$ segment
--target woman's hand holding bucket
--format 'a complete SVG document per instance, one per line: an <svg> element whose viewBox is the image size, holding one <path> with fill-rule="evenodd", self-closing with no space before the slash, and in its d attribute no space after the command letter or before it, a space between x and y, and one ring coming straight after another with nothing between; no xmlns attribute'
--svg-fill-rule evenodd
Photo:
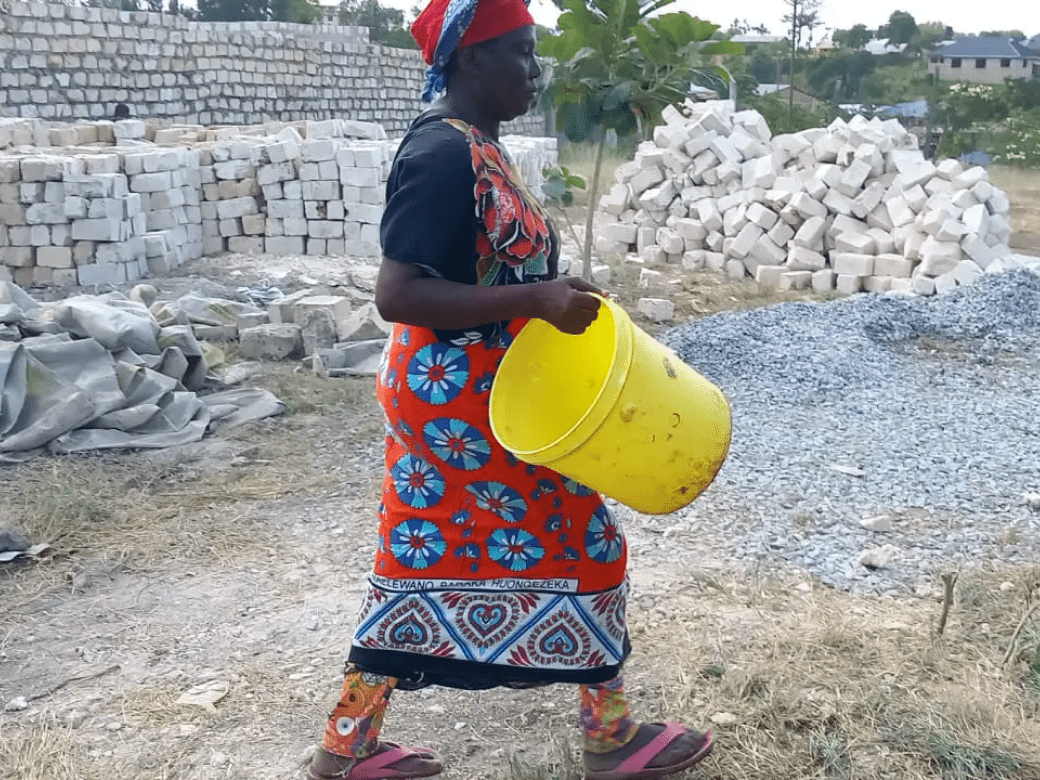
<svg viewBox="0 0 1040 780"><path fill-rule="evenodd" d="M583 334L597 317L602 298L608 297L606 293L598 287L578 277L564 277L532 286L532 290L540 299L538 318L546 321L562 332L573 335Z"/></svg>

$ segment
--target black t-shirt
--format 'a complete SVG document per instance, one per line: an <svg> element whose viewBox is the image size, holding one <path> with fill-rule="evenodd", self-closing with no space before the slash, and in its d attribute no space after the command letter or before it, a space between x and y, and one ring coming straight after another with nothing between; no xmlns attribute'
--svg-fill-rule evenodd
<svg viewBox="0 0 1040 780"><path fill-rule="evenodd" d="M476 178L471 159L470 144L460 132L443 121L443 115L430 111L421 115L413 122L397 151L387 183L386 202L380 228L380 237L384 256L418 266L431 276L468 284L476 284L476 232L479 228L474 193Z"/></svg>
<svg viewBox="0 0 1040 780"><path fill-rule="evenodd" d="M479 284L477 234L483 227L475 192L477 179L471 142L460 130L444 121L446 114L431 109L414 120L398 148L387 183L386 204L381 221L380 234L383 254L387 257L420 267L427 276L467 284ZM547 218L552 249L548 274L530 274L522 268L499 274L495 284L512 284L539 281L554 277L559 242L550 222ZM460 344L491 339L502 333L505 322L500 322L459 331L435 331L440 340Z"/></svg>

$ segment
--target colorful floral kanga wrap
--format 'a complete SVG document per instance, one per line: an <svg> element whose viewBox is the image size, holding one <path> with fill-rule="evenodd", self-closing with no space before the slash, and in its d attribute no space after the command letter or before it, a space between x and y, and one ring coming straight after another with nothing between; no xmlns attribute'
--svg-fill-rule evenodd
<svg viewBox="0 0 1040 780"><path fill-rule="evenodd" d="M435 684L474 689L503 685L518 687L555 682L594 683L615 678L629 649L625 619L627 550L623 532L597 493L548 469L520 462L493 439L487 414L490 389L502 356L525 321L514 320L492 329L446 335L422 328L397 324L385 351L377 382L378 397L386 416L385 474L379 516L379 546L349 658L362 669L399 678L403 689ZM497 145L473 136L467 125L462 135L471 146L477 231L474 244L479 277L487 283L523 283L525 274L544 274L551 228ZM484 162L490 153L496 168L490 172Z"/></svg>

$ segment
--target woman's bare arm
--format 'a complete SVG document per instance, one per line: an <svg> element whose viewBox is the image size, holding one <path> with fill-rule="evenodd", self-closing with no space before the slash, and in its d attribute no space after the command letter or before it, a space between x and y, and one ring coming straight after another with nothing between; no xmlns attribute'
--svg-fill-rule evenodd
<svg viewBox="0 0 1040 780"><path fill-rule="evenodd" d="M381 316L389 321L440 330L460 330L499 321L525 317L543 319L564 333L581 334L596 318L600 301L590 293L604 294L599 288L578 278L568 277L533 284L489 286L471 285L440 279L425 277L418 266L384 257L377 282L376 304Z"/></svg>

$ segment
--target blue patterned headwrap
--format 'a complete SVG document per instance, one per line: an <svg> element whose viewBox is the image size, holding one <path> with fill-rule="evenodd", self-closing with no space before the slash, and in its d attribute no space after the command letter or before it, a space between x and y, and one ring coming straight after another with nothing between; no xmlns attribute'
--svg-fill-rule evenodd
<svg viewBox="0 0 1040 780"><path fill-rule="evenodd" d="M437 95L445 91L447 86L447 75L445 69L450 58L461 41L473 19L479 0L450 0L435 50L432 64L427 68L425 83L422 94L422 101L428 103L433 101Z"/></svg>

